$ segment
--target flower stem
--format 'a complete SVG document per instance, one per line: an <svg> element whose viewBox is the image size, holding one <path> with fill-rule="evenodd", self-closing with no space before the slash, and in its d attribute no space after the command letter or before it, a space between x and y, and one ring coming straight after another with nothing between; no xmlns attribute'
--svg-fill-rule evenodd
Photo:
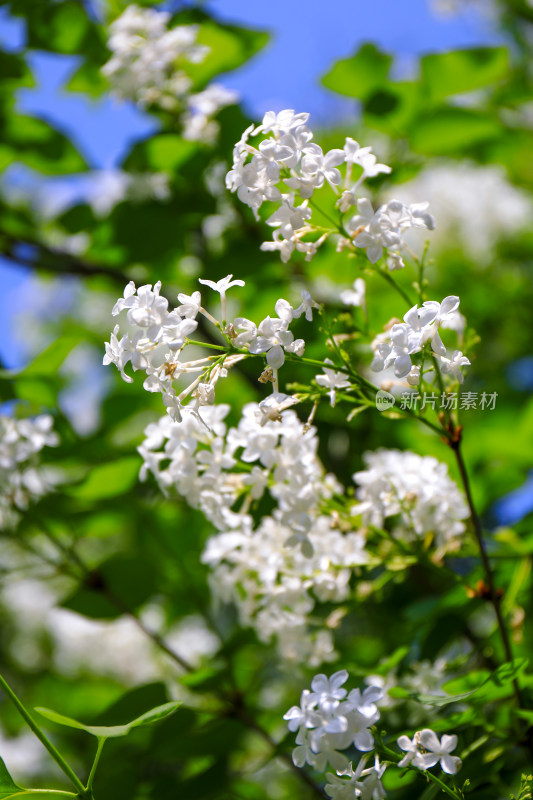
<svg viewBox="0 0 533 800"><path fill-rule="evenodd" d="M11 688L2 675L0 673L0 686L15 706L20 714L32 731L41 742L64 773L69 779L74 786L81 797L87 797L88 794L86 788L56 748L43 732L15 693Z"/></svg>
<svg viewBox="0 0 533 800"><path fill-rule="evenodd" d="M75 798L79 798L79 794L75 794L71 792L62 790L50 789L25 789L17 793L9 794L9 800L12 800L12 798L21 797L27 796L29 794L33 795L38 794L58 796Z"/></svg>
<svg viewBox="0 0 533 800"><path fill-rule="evenodd" d="M96 771L100 758L102 751L106 741L106 737L98 737L98 742L97 749L93 763L90 772L87 783L87 790L92 793L92 787Z"/></svg>
<svg viewBox="0 0 533 800"><path fill-rule="evenodd" d="M498 627L503 646L506 661L510 663L513 659L513 655L510 640L501 609L501 603L495 585L494 576L486 550L481 523L474 504L468 474L461 450L461 441L459 436L456 440L450 440L450 445L455 455L469 510L475 537L477 542L484 571L489 591L490 600L495 612ZM520 690L516 678L512 683L516 701L519 707L523 707Z"/></svg>
<svg viewBox="0 0 533 800"><path fill-rule="evenodd" d="M383 277L385 281L389 283L405 301L410 308L415 304L406 292L402 288L392 277L386 270L377 269L376 272Z"/></svg>

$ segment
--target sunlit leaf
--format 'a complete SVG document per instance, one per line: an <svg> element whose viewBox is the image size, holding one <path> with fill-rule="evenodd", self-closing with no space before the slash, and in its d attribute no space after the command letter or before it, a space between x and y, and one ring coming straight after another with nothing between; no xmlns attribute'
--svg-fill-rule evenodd
<svg viewBox="0 0 533 800"><path fill-rule="evenodd" d="M380 50L373 43L366 43L350 58L337 61L330 71L323 76L322 83L325 87L341 94L360 99L365 99L386 82L393 58Z"/></svg>
<svg viewBox="0 0 533 800"><path fill-rule="evenodd" d="M410 135L411 144L414 150L425 155L441 155L463 152L470 147L497 137L502 129L499 122L486 114L462 108L443 108L429 112L419 120Z"/></svg>
<svg viewBox="0 0 533 800"><path fill-rule="evenodd" d="M12 779L2 758L0 758L0 798L5 799L12 796L13 793L23 791Z"/></svg>
<svg viewBox="0 0 533 800"><path fill-rule="evenodd" d="M421 59L421 69L423 86L431 102L437 102L453 95L468 92L486 87L492 87L509 75L509 54L506 47L481 47L427 55Z"/></svg>
<svg viewBox="0 0 533 800"><path fill-rule="evenodd" d="M101 738L113 738L125 736L134 728L154 724L163 720L175 713L181 704L181 701L173 701L154 708L131 721L122 725L108 726L97 726L87 725L69 717L60 714L52 710L41 707L35 709L39 714L47 719L60 725L84 731L94 736Z"/></svg>

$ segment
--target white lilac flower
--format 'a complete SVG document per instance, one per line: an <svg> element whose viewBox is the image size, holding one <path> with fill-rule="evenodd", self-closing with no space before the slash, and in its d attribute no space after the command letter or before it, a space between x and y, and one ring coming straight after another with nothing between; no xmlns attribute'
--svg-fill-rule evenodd
<svg viewBox="0 0 533 800"><path fill-rule="evenodd" d="M447 352L439 333L439 327L456 326L459 302L459 296L447 296L442 302L434 301L426 301L419 307L415 305L404 315L404 322L393 324L386 333L377 335L373 343L374 357L370 368L379 372L393 365L396 378L405 378L409 376L408 382L414 385L419 371L412 372L414 367L412 357L421 351L426 344L431 344L431 354L440 367L442 372L451 374L462 383L463 377L460 368L471 362L459 351L455 351L451 359L447 357Z"/></svg>
<svg viewBox="0 0 533 800"><path fill-rule="evenodd" d="M214 82L201 92L190 95L186 98L187 110L183 117L183 138L192 141L199 141L211 144L215 142L219 132L219 125L213 118L219 110L229 105L233 105L239 101L239 94Z"/></svg>
<svg viewBox="0 0 533 800"><path fill-rule="evenodd" d="M226 187L251 209L258 220L258 211L264 201L280 203L266 222L275 229L271 242L263 242L260 249L280 253L282 261L287 262L295 250L305 253L306 260L310 260L330 234L339 234L337 226L327 230L313 223L310 202L315 192L329 186L337 197L336 205L344 215L357 203L358 213L345 223L344 228L350 238L339 237L338 249L364 247L372 264L380 259L386 249L389 269L402 268L401 252L405 230L414 227L434 228L434 219L427 211L428 203L414 203L409 205L393 200L374 211L369 200L356 197L356 191L364 179L392 171L387 165L379 163L369 147L362 147L350 137L346 139L343 149L335 148L325 153L313 140L313 134L306 124L309 114L297 114L291 109L277 113L267 111L260 126L250 126L235 145L233 165L226 177ZM354 165L360 167L361 172L355 184L350 183ZM272 134L254 146L250 142L250 137ZM285 186L293 190L290 195L284 193ZM345 165L344 181L340 168Z"/></svg>
<svg viewBox="0 0 533 800"><path fill-rule="evenodd" d="M147 427L145 440L139 449L144 461L142 478L151 472L164 492L177 491L192 507L200 509L216 532L208 541L202 560L211 567L211 584L217 599L235 602L242 624L254 627L262 641L276 640L282 657L292 662L305 661L316 665L335 656L331 632L322 628L316 631L311 620L317 602L340 602L348 596L351 569L368 561L363 536L354 532L344 533L335 528L333 519L321 511L321 505L341 489L332 477L326 475L318 458L316 431L303 425L289 407L295 400L279 392L261 403L245 405L238 427L227 429L224 421L230 406L205 405L200 408L201 420L189 413L179 423L167 417ZM259 500L267 495L274 509L255 528L249 512L250 502ZM301 537L295 541L297 525ZM243 463L250 465L246 470L238 465Z"/></svg>
<svg viewBox="0 0 533 800"><path fill-rule="evenodd" d="M296 741L297 747L293 753L293 759L297 766L307 762L321 772L329 762L336 770L346 769L348 765L347 758L340 752L352 746L363 752L373 750L374 740L369 728L379 720L380 715L375 702L382 698L382 691L377 686L369 687L361 694L359 690L352 690L346 698L346 690L341 688L348 678L348 674L344 669L335 673L329 678L323 674L315 676L311 684L311 693L306 692L302 694L302 708L292 707L284 717L289 723L289 730L299 732Z"/></svg>
<svg viewBox="0 0 533 800"><path fill-rule="evenodd" d="M360 798L360 800L384 800L386 794L381 780L386 768L386 764L380 764L379 758L376 754L374 766L365 770L366 757L362 757L355 770L351 763L346 769L338 771L336 776L329 772L326 776L329 782L325 787L327 795L334 800L353 800L353 798Z"/></svg>
<svg viewBox="0 0 533 800"><path fill-rule="evenodd" d="M226 322L226 293L228 289L234 286L239 286L241 287L245 285L244 281L237 279L232 281L233 275L230 274L216 282L206 279L199 279L199 282L210 287L214 291L218 292L221 298L222 316L222 321Z"/></svg>
<svg viewBox="0 0 533 800"><path fill-rule="evenodd" d="M397 200L392 200L378 208L376 212L371 214L372 208L368 200L364 198L358 202L358 210L359 214L348 223L347 229L354 237L354 246L366 249L367 255L371 263L375 263L382 257L384 249L389 250L392 256L398 258L404 244L403 238L406 231L413 227L422 227L432 231L435 226L434 218L427 212L428 203L412 204L408 206Z"/></svg>
<svg viewBox="0 0 533 800"><path fill-rule="evenodd" d="M398 763L398 766L402 768L411 764L420 751L420 743L419 739L420 733L418 732L414 734L412 741L407 735L401 735L397 741L398 747L406 753Z"/></svg>
<svg viewBox="0 0 533 800"><path fill-rule="evenodd" d="M533 209L531 199L524 190L510 183L504 167L500 165L481 165L466 161L460 163L448 161L421 170L413 180L394 186L394 194L407 205L415 201L418 196L426 198L438 223L438 228L432 236L432 248L444 251L456 248L481 265L488 263L494 256L495 248L500 240L512 238L530 226ZM479 4L489 6L489 0L482 0ZM460 5L465 5L468 0L460 0ZM410 247L415 246L414 236Z"/></svg>
<svg viewBox="0 0 533 800"><path fill-rule="evenodd" d="M422 770L426 770L440 763L441 769L448 774L456 774L461 767L462 763L460 757L450 755L457 745L457 735L444 734L440 740L433 730L426 728L414 734L412 741L405 735L400 736L398 740L398 746L407 753L399 763L400 768L409 764Z"/></svg>
<svg viewBox="0 0 533 800"><path fill-rule="evenodd" d="M366 287L364 279L360 278L356 278L353 284L353 288L341 291L339 296L342 302L346 305L350 305L365 308L365 303Z"/></svg>
<svg viewBox="0 0 533 800"><path fill-rule="evenodd" d="M263 243L262 250L279 250L283 260L287 261L295 249L304 252L309 259L325 239L302 242L302 237L314 229L310 226L311 210L306 204L315 191L326 183L335 188L341 181L341 174L337 167L344 162L345 155L343 150L332 150L325 154L319 146L312 141L313 133L306 125L309 114L297 114L291 109L277 113L267 111L261 125L247 130L234 149L234 163L226 179L226 185L232 192L236 192L240 200L251 207L257 218L257 211L265 200L281 203L266 222L276 228L272 241ZM299 194L303 202L297 206L294 195L283 194L278 185L282 183ZM248 137L271 133L270 137L262 140L256 148L248 143Z"/></svg>
<svg viewBox="0 0 533 800"><path fill-rule="evenodd" d="M293 334L287 329L288 323L286 319L274 318L267 316L258 326L256 335L251 338L248 345L250 353L255 354L265 353L267 362L275 371L285 363L285 352L294 353L301 356L304 350L305 344L301 339L294 340Z"/></svg>
<svg viewBox="0 0 533 800"><path fill-rule="evenodd" d="M337 775L330 773L326 774L327 783L325 787L326 794L333 800L352 800L361 796L361 783L360 779L366 763L367 757L362 757L354 771L351 762L345 769L339 770Z"/></svg>
<svg viewBox="0 0 533 800"><path fill-rule="evenodd" d="M337 168L340 164L344 163L345 157L344 151L339 149L334 149L325 154L318 147L316 152L305 154L302 159L301 166L304 178L308 180L312 180L315 188L320 188L325 180L332 186L337 186L341 181L342 177L340 172Z"/></svg>
<svg viewBox="0 0 533 800"><path fill-rule="evenodd" d="M331 406L334 407L336 402L336 396L337 390L351 387L350 381L346 380L346 374L341 372L335 372L335 371L324 366L323 370L323 374L316 375L315 378L316 382L321 386L327 388Z"/></svg>
<svg viewBox="0 0 533 800"><path fill-rule="evenodd" d="M413 764L423 769L427 769L435 765L440 762L441 769L448 774L455 774L461 767L462 762L460 758L456 756L452 756L451 753L457 746L457 736L444 734L440 741L435 732L430 729L423 729L420 733L420 743L426 752L421 753L413 759Z"/></svg>
<svg viewBox="0 0 533 800"><path fill-rule="evenodd" d="M267 224L273 227L279 228L280 234L286 239L290 239L293 234L303 227L306 221L310 219L312 211L303 204L297 207L294 206L294 197L289 195L282 195L282 203L274 213L266 220Z"/></svg>
<svg viewBox="0 0 533 800"><path fill-rule="evenodd" d="M1 415L0 420L0 527L6 529L15 525L19 518L18 510L25 510L33 502L51 490L57 477L52 472L39 465L37 455L44 447L57 446L60 438L53 430L53 418L48 415L42 415L32 419L22 419Z"/></svg>
<svg viewBox="0 0 533 800"><path fill-rule="evenodd" d="M464 381L464 377L460 367L470 365L470 360L459 350L455 350L451 358L449 359L445 356L441 356L439 362L441 371L445 374L451 374L461 385Z"/></svg>
<svg viewBox="0 0 533 800"><path fill-rule="evenodd" d="M405 540L424 539L429 533L434 536L438 547L445 548L453 545L465 530L464 520L468 518L469 512L465 499L455 483L449 476L447 465L429 456L423 457L408 451L380 449L363 455L367 469L354 474L353 478L358 487L357 492L358 504L352 509L352 513L362 515L363 523L382 528L388 518L393 518L392 534Z"/></svg>
<svg viewBox="0 0 533 800"><path fill-rule="evenodd" d="M362 168L364 177L374 177L379 174L383 173L388 174L392 171L390 167L384 164L377 163L377 158L371 151L371 147L361 147L356 141L349 137L346 137L344 148L345 156L345 160L347 164L356 164Z"/></svg>
<svg viewBox="0 0 533 800"><path fill-rule="evenodd" d="M200 406L212 402L214 387L218 380L228 375L226 370L244 357L234 354L226 356L224 363L210 367L208 356L189 362L180 360L179 356L186 345L188 337L197 329L198 323L195 317L200 313L216 326L221 326L201 305L201 292L194 292L191 296L179 292L178 301L182 304L173 310L169 310L168 300L160 295L161 283L136 287L132 281L125 288L123 297L116 302L113 311L114 316L126 311L127 321L133 331L120 337L118 324L114 329L106 348L103 364L116 364L124 381L131 382L131 378L124 370L130 362L134 371L141 370L146 373L144 388L151 392L160 392L169 415L178 422L181 418L182 401L192 395L196 402L188 408L195 414ZM235 285L243 286L244 282L239 280L233 281L231 274L216 282L202 280L221 295L223 323L226 312L226 290ZM198 376L177 396L173 382L180 377L190 373Z"/></svg>
<svg viewBox="0 0 533 800"><path fill-rule="evenodd" d="M302 301L298 308L293 311L293 318L296 319L305 314L306 321L312 321L313 317L313 309L320 309L320 305L312 299L310 293L306 290L302 290L301 295Z"/></svg>
<svg viewBox="0 0 533 800"><path fill-rule="evenodd" d="M119 98L134 100L142 106L159 105L164 108L173 109L179 105L179 101L190 91L191 83L186 71L187 65L201 63L210 49L197 43L199 28L195 25L182 25L169 29L170 13L152 9L143 9L131 4L110 26L109 47L113 55L101 70L110 81L113 92Z"/></svg>
<svg viewBox="0 0 533 800"><path fill-rule="evenodd" d="M210 51L209 47L197 42L201 27L197 25L179 25L169 29L171 16L168 12L131 5L110 25L108 45L112 55L101 71L110 81L113 94L118 98L132 100L143 108L156 106L179 116L185 139L213 144L219 132L219 125L213 118L220 109L238 101L236 93L218 84L212 84L196 94L192 92L193 82L189 74L191 65L202 63Z"/></svg>
<svg viewBox="0 0 533 800"><path fill-rule="evenodd" d="M300 701L300 706L293 706L285 713L283 717L288 723L288 730L295 733L300 727L309 728L313 728L319 720L318 715L315 710L316 701L312 693L308 690L303 690Z"/></svg>
<svg viewBox="0 0 533 800"><path fill-rule="evenodd" d="M341 687L349 678L347 670L341 670L328 677L322 673L317 675L312 679L311 686L312 692L309 697L309 702L317 705L324 710L337 708L340 702L347 694L347 690Z"/></svg>

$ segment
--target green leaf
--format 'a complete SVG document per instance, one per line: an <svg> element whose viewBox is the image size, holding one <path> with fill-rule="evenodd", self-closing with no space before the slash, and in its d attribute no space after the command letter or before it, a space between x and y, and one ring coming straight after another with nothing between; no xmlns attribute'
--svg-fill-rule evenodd
<svg viewBox="0 0 533 800"><path fill-rule="evenodd" d="M443 108L429 113L418 121L411 134L410 139L413 150L426 155L432 155L451 154L457 152L463 152L469 148L480 143L497 137L501 131L500 122L484 114L461 108Z"/></svg>
<svg viewBox="0 0 533 800"><path fill-rule="evenodd" d="M442 687L451 694L439 696L426 694L408 693L410 697L424 704L441 707L470 698L476 694L476 701L486 702L504 697L511 691L510 684L524 672L530 660L524 658L520 658L502 665L486 678L486 672L473 672L466 676L448 681ZM450 693L459 691L458 695Z"/></svg>
<svg viewBox="0 0 533 800"><path fill-rule="evenodd" d="M268 33L261 31L247 29L234 26L217 24L212 19L201 23L197 41L201 44L208 46L211 50L201 64L187 65L187 72L193 80L196 88L203 86L219 74L233 70L240 66L266 45L269 39Z"/></svg>
<svg viewBox="0 0 533 800"><path fill-rule="evenodd" d="M165 684L161 682L155 682L133 688L127 691L101 712L94 721L95 726L113 726L117 724L121 724L124 719L135 719L141 716L150 709L161 706L167 703L168 697Z"/></svg>
<svg viewBox="0 0 533 800"><path fill-rule="evenodd" d="M47 708L40 707L35 709L40 715L60 725L84 731L99 738L115 738L128 735L132 729L147 725L151 725L165 719L175 713L181 704L181 701L172 701L156 707L150 710L130 722L121 725L109 726L98 726L86 725L74 719L67 717Z"/></svg>
<svg viewBox="0 0 533 800"><path fill-rule="evenodd" d="M39 354L36 357L30 364L19 373L15 377L30 378L55 376L69 354L80 341L79 335L64 335L53 342Z"/></svg>
<svg viewBox="0 0 533 800"><path fill-rule="evenodd" d="M0 75L2 75L2 80L0 87L1 92L11 91L23 87L31 87L35 85L34 79L30 69L21 55L0 50Z"/></svg>
<svg viewBox="0 0 533 800"><path fill-rule="evenodd" d="M108 83L102 74L100 65L87 61L72 73L64 88L72 92L76 92L88 95L93 98L99 97L108 90Z"/></svg>
<svg viewBox="0 0 533 800"><path fill-rule="evenodd" d="M156 135L136 144L128 155L123 165L125 169L130 170L142 171L146 170L175 172L200 149L196 143L185 140L176 134L168 133Z"/></svg>
<svg viewBox="0 0 533 800"><path fill-rule="evenodd" d="M62 2L44 3L39 0L18 0L13 6L13 12L26 18L27 30L27 44L29 48L50 51L65 54L78 55L87 51L92 52L103 50L102 35L97 25L92 22L81 3L76 0L62 0Z"/></svg>
<svg viewBox="0 0 533 800"><path fill-rule="evenodd" d="M382 131L392 136L404 136L409 134L412 128L413 122L419 115L423 106L420 84L415 82L406 81L386 84L370 94L365 100L363 108L364 119L367 124L377 130Z"/></svg>
<svg viewBox="0 0 533 800"><path fill-rule="evenodd" d="M19 786L15 784L8 771L2 758L0 758L0 798L4 799L12 796L14 792L24 791Z"/></svg>
<svg viewBox="0 0 533 800"><path fill-rule="evenodd" d="M506 47L481 47L427 55L421 59L422 80L431 102L439 102L447 97L487 87L508 77L509 71L509 54Z"/></svg>
<svg viewBox="0 0 533 800"><path fill-rule="evenodd" d="M100 464L92 467L86 480L81 484L70 489L70 494L81 500L94 501L118 496L127 492L131 489L137 480L140 466L138 456L128 456L116 460L110 463Z"/></svg>
<svg viewBox="0 0 533 800"><path fill-rule="evenodd" d="M322 79L322 84L327 88L341 94L360 99L365 99L374 92L386 82L392 63L392 57L380 50L373 43L366 43L350 58L338 61Z"/></svg>
<svg viewBox="0 0 533 800"><path fill-rule="evenodd" d="M18 114L10 113L0 123L0 134L4 146L10 148L16 156L16 160L21 161L30 167L47 174L67 174L88 170L86 162L68 138L43 119Z"/></svg>
<svg viewBox="0 0 533 800"><path fill-rule="evenodd" d="M68 355L79 343L79 336L71 335L64 335L53 342L40 353L36 357L28 366L19 371L5 370L0 372L0 381L11 384L15 395L20 399L32 404L38 403L41 407L45 406L54 407L57 403L57 395L64 382L64 378L59 375L59 370Z"/></svg>

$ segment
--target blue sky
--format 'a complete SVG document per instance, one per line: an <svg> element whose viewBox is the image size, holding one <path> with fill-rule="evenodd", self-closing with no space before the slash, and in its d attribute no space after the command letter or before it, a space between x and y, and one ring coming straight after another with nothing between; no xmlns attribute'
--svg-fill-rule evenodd
<svg viewBox="0 0 533 800"><path fill-rule="evenodd" d="M244 67L223 77L224 84L239 91L248 111L259 118L266 110L290 107L311 112L311 121L325 123L339 117L346 118L353 114L353 104L321 87L318 79L336 59L348 56L364 41L372 41L397 55L397 70L405 74L414 68L416 56L423 52L496 42L496 35L473 10L455 17L443 18L433 14L428 0L381 0L373 5L355 0L328 0L327 4L314 0L271 0L264 2L245 0L209 0L206 6L222 20L268 30L271 34L270 44ZM76 58L44 53L32 53L31 62L38 86L18 92L17 103L19 111L45 117L71 136L93 169L110 169L118 164L134 140L147 135L156 128L155 122L129 103L118 103L109 98L95 101L82 95L65 92L61 87L77 62ZM26 272L0 259L0 312L8 331L0 343L0 356L8 367L15 367L23 363L25 355L14 330L17 308L29 278ZM24 27L20 20L10 20L0 8L0 47L17 50L24 41ZM53 184L55 196L70 195L83 187L83 180L56 179ZM27 174L11 172L11 181L28 182Z"/></svg>
<svg viewBox="0 0 533 800"><path fill-rule="evenodd" d="M267 30L271 33L271 41L265 49L241 69L223 77L224 84L239 91L248 110L259 118L266 110L292 107L311 112L312 117L321 122L352 113L353 104L320 86L319 79L335 60L350 55L363 41L372 41L397 55L399 71L406 72L413 69L416 55L429 51L496 42L496 34L473 8L457 17L441 17L432 13L430 0L379 0L379 13L372 13L371 5L354 0L328 0L327 4L314 0L271 0L264 2L245 0L210 0L206 6L222 20ZM19 109L27 113L45 115L71 135L94 168L109 168L117 164L131 140L147 134L154 128L154 122L132 105L111 100L93 101L85 96L63 92L60 88L77 63L76 58L36 52L30 59L39 84L36 88L21 90L18 99ZM5 13L0 10L0 45L17 48L24 36L20 20L8 22Z"/></svg>

